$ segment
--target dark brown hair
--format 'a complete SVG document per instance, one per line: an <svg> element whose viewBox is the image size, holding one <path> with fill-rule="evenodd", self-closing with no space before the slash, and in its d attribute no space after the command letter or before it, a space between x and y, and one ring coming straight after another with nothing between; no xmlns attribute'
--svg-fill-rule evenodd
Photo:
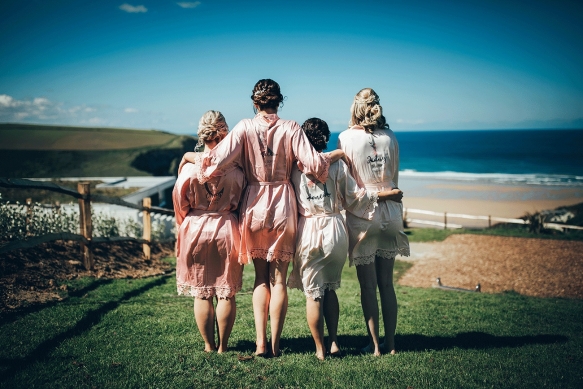
<svg viewBox="0 0 583 389"><path fill-rule="evenodd" d="M327 144L330 137L330 131L328 126L326 122L318 118L310 118L305 121L301 126L303 131L304 131L313 147L319 152L323 151L327 148Z"/></svg>
<svg viewBox="0 0 583 389"><path fill-rule="evenodd" d="M276 109L283 103L284 98L280 91L280 87L278 83L270 79L262 79L255 84L251 98L254 104L261 110L268 108L272 108Z"/></svg>

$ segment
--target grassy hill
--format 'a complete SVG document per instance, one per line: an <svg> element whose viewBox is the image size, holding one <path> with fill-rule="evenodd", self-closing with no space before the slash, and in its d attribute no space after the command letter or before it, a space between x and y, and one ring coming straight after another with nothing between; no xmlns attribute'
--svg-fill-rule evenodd
<svg viewBox="0 0 583 389"><path fill-rule="evenodd" d="M94 128L16 124L0 124L0 177L40 177L115 176L166 175L174 174L183 152L193 150L197 138L190 136L178 135L156 130L139 130L108 128Z"/></svg>

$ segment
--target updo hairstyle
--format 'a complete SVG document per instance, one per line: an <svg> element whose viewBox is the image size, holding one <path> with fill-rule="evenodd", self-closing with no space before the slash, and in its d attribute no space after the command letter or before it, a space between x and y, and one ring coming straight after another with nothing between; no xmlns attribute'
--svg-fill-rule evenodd
<svg viewBox="0 0 583 389"><path fill-rule="evenodd" d="M327 148L327 144L330 137L330 131L328 126L326 122L318 118L310 118L303 123L301 127L305 133L313 147L319 152L323 151Z"/></svg>
<svg viewBox="0 0 583 389"><path fill-rule="evenodd" d="M197 136L198 134L198 141L197 148L198 148L211 141L220 142L228 133L229 129L224 117L221 112L212 110L210 110L204 113L199 122Z"/></svg>
<svg viewBox="0 0 583 389"><path fill-rule="evenodd" d="M389 128L385 118L382 113L382 109L379 97L373 89L369 88L364 88L355 95L351 108L351 118L349 124L350 126L354 126L358 125L363 127L367 132L371 133L376 129L380 129Z"/></svg>
<svg viewBox="0 0 583 389"><path fill-rule="evenodd" d="M251 98L255 106L262 110L266 108L271 108L276 109L282 105L284 98L280 91L280 87L278 83L270 79L262 79L255 84Z"/></svg>

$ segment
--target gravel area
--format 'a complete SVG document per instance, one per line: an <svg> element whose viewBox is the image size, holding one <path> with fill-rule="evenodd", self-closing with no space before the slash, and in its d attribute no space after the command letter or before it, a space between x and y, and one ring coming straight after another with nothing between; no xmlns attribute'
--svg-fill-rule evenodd
<svg viewBox="0 0 583 389"><path fill-rule="evenodd" d="M442 242L411 243L411 257L401 257L397 259L414 261L414 265L401 277L398 284L417 287L431 287L437 285L436 280L439 276L443 285L473 290L479 282L482 292L495 293L506 291L514 291L524 295L543 297L562 297L583 299L583 241L569 241L476 235L452 235Z"/></svg>

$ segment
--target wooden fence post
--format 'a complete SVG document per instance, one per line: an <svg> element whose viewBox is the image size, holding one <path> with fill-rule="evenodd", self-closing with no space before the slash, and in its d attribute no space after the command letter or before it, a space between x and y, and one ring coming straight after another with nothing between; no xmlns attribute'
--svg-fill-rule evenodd
<svg viewBox="0 0 583 389"><path fill-rule="evenodd" d="M491 215L488 215L488 226L490 229L491 225Z"/></svg>
<svg viewBox="0 0 583 389"><path fill-rule="evenodd" d="M143 243L143 247L144 257L149 260L151 256L151 249L150 245L151 239L151 216L150 212L151 202L151 198L148 197L143 199L143 208L144 206L143 215L143 239L146 241Z"/></svg>
<svg viewBox="0 0 583 389"><path fill-rule="evenodd" d="M444 229L447 229L447 212L444 212Z"/></svg>
<svg viewBox="0 0 583 389"><path fill-rule="evenodd" d="M80 228L80 232L83 237L89 241L88 245L81 241L82 258L85 269L89 270L93 269L94 261L90 246L92 238L92 225L91 214L90 191L90 183L86 182L78 182L78 191L83 197L79 199Z"/></svg>
<svg viewBox="0 0 583 389"><path fill-rule="evenodd" d="M25 227L26 231L25 232L25 236L31 236L32 234L30 230L30 225L31 227L33 214L32 198L27 198L25 203L26 207L26 212Z"/></svg>

